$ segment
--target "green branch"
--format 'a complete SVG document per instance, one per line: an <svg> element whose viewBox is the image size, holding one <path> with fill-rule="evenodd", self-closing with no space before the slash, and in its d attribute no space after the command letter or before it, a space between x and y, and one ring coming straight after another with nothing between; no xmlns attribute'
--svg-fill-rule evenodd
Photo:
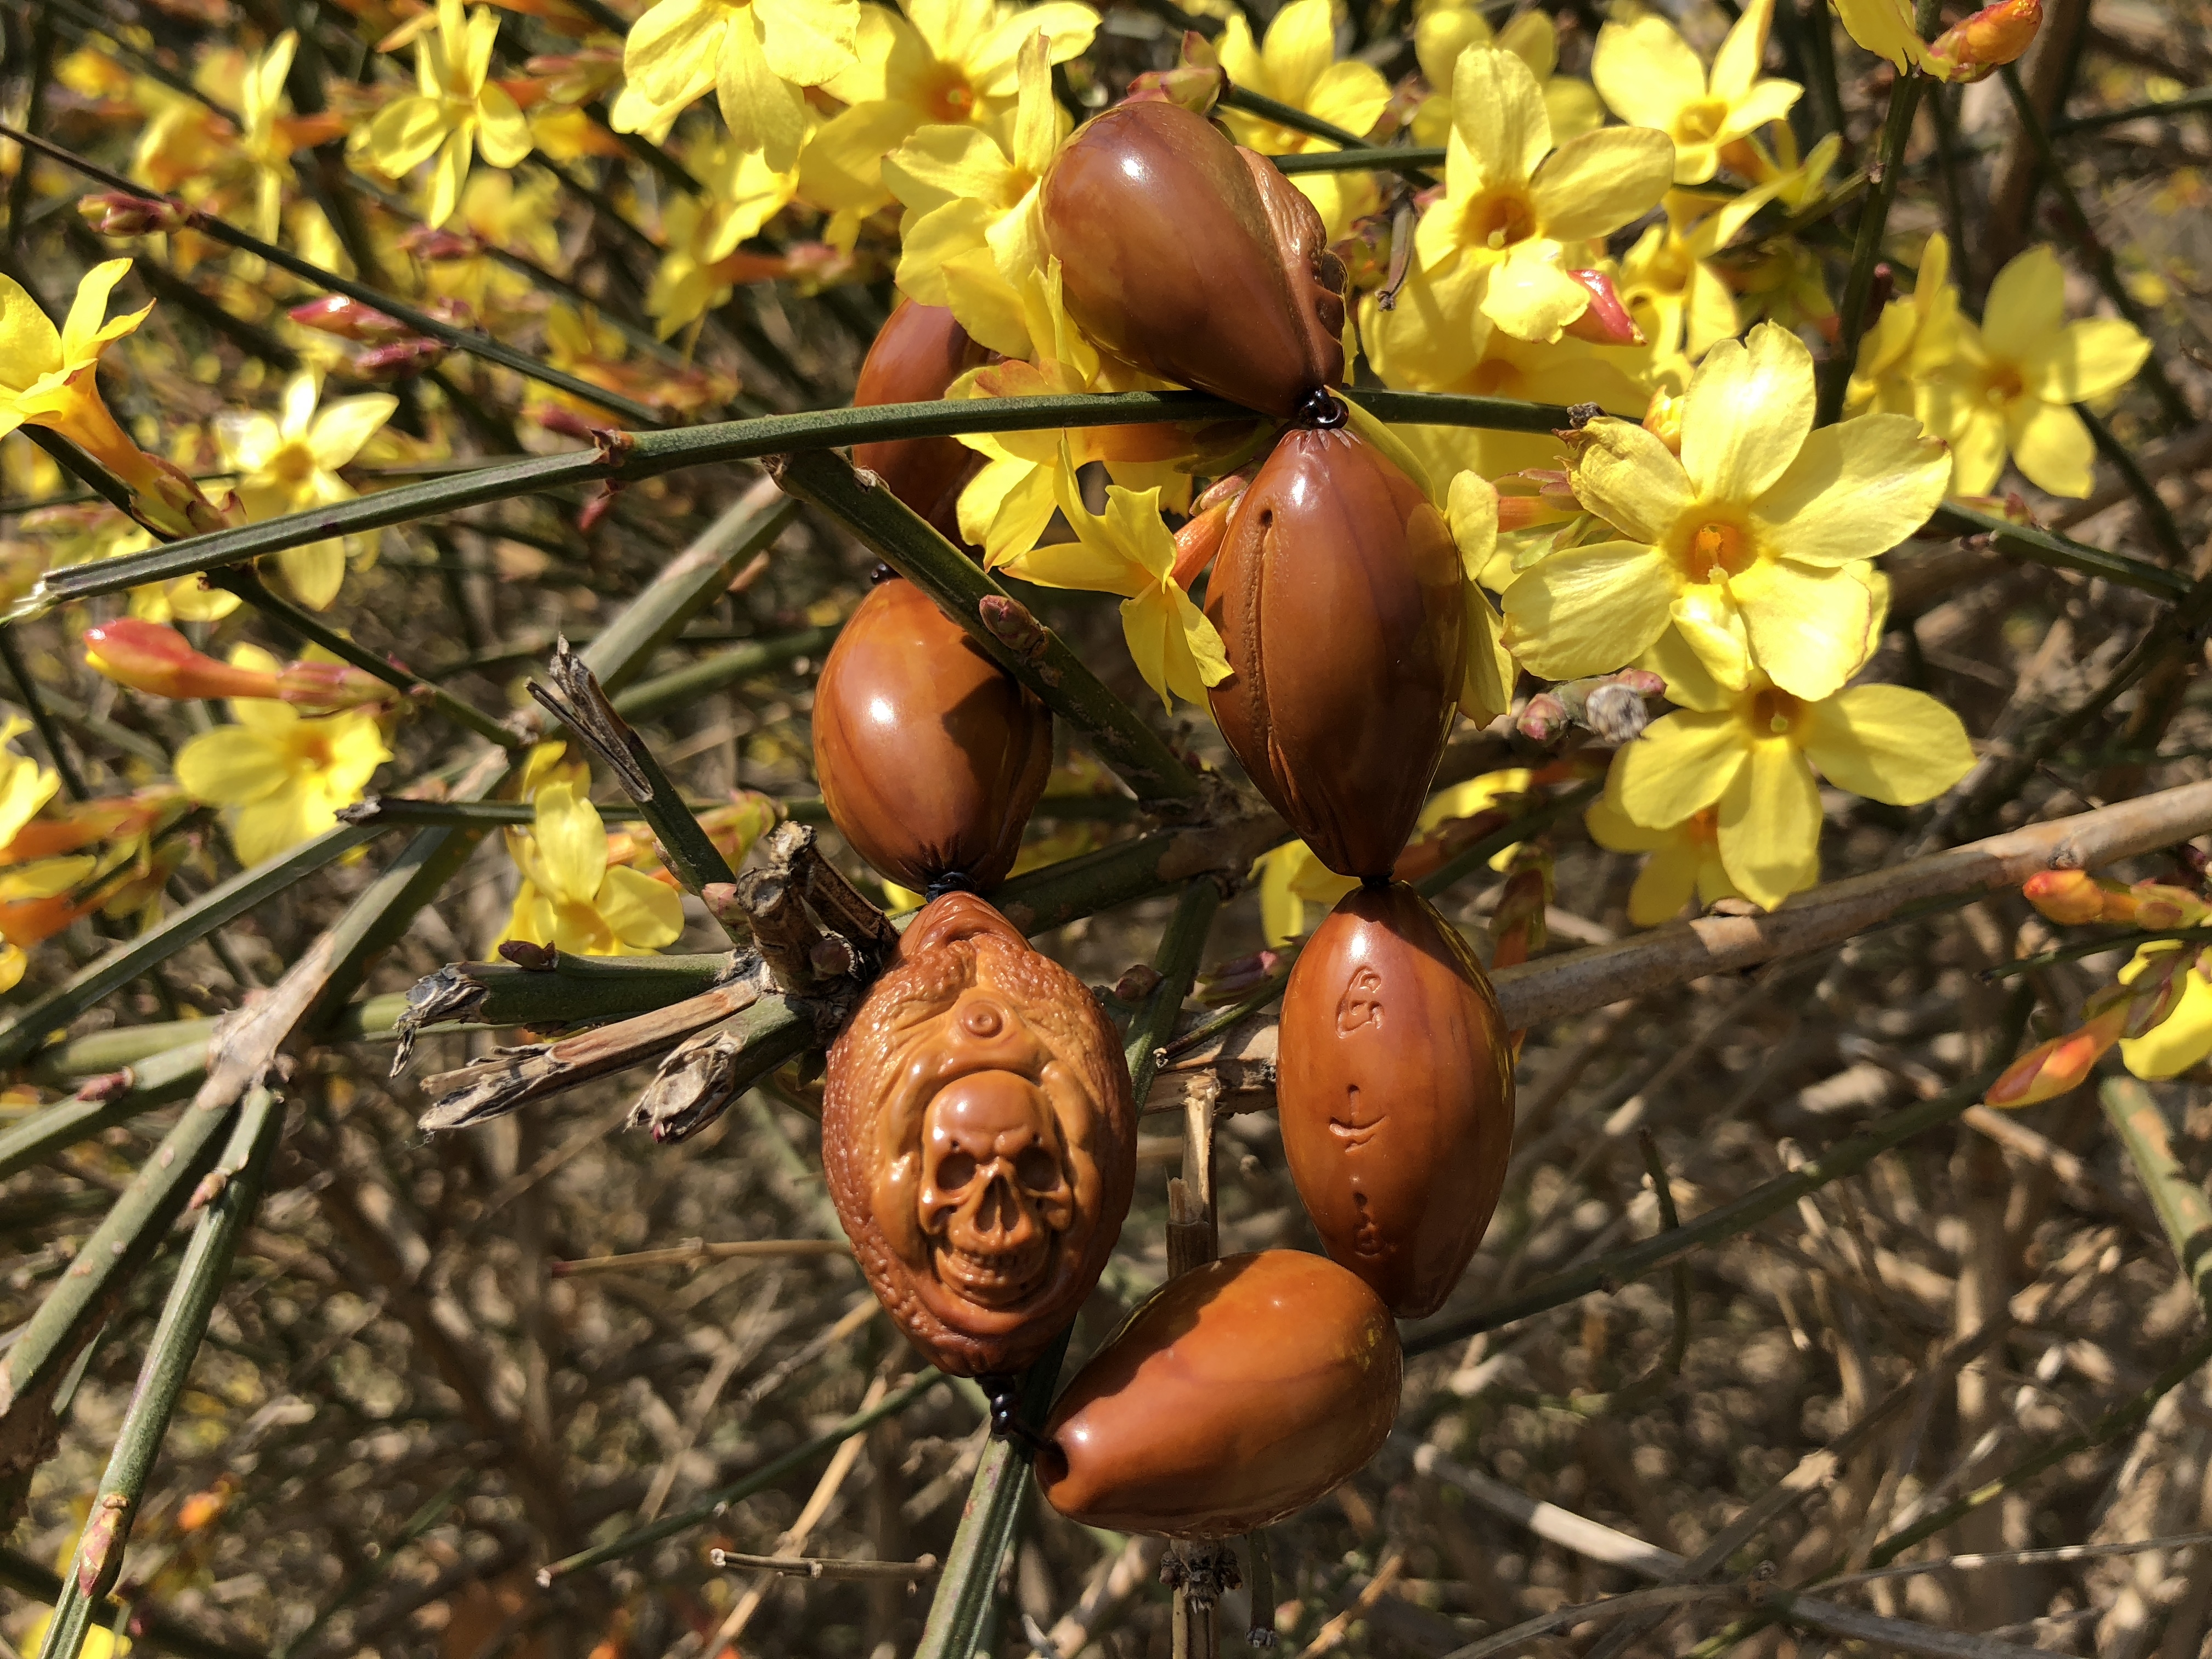
<svg viewBox="0 0 2212 1659"><path fill-rule="evenodd" d="M1869 170L1872 185L1861 213L1838 314L1840 329L1838 344L1819 387L1817 424L1826 425L1840 419L1868 318L1873 281L1889 213L1904 172L1905 155L1925 77L1916 70L1899 74L1893 82L1876 162Z"/></svg>
<svg viewBox="0 0 2212 1659"><path fill-rule="evenodd" d="M40 615L59 605L230 565L339 535L365 532L506 500L601 483L631 483L684 469L894 439L1158 422L1200 422L1261 418L1236 404L1200 393L1176 391L921 402L806 411L662 431L614 434L600 447L499 463L173 544L147 551L49 571L17 609L23 615ZM1363 392L1361 404L1385 421L1516 431L1547 431L1569 425L1572 416L1565 407L1451 394Z"/></svg>
<svg viewBox="0 0 2212 1659"><path fill-rule="evenodd" d="M1412 175L1443 164L1447 152L1443 147L1363 147L1328 152L1311 152L1275 155L1269 158L1285 176L1364 170L1396 171Z"/></svg>
<svg viewBox="0 0 2212 1659"><path fill-rule="evenodd" d="M2194 586L2187 573L2084 544L2050 531L2018 525L1955 502L1948 502L1934 514L1926 528L1940 535L1984 536L2001 552L2038 563L2101 579L2171 600L2186 597Z"/></svg>

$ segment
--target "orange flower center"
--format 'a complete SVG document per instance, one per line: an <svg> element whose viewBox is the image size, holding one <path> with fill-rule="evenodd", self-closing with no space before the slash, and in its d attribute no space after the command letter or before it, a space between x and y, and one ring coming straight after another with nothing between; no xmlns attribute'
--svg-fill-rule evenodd
<svg viewBox="0 0 2212 1659"><path fill-rule="evenodd" d="M1741 574L1754 562L1755 550L1742 527L1724 520L1716 520L1699 524L1691 533L1685 552L1685 563L1692 580L1710 582Z"/></svg>
<svg viewBox="0 0 2212 1659"><path fill-rule="evenodd" d="M976 112L977 95L961 71L950 66L940 66L939 77L925 94L925 105L939 120L949 123L965 123L973 119Z"/></svg>
<svg viewBox="0 0 2212 1659"><path fill-rule="evenodd" d="M1753 693L1751 699L1750 724L1754 731L1763 730L1774 736L1787 736L1792 732L1803 706L1798 699L1778 688L1767 687Z"/></svg>
<svg viewBox="0 0 2212 1659"><path fill-rule="evenodd" d="M1539 227L1532 203L1519 191L1496 191L1485 192L1468 202L1464 222L1468 242L1493 250L1502 250L1535 234Z"/></svg>
<svg viewBox="0 0 2212 1659"><path fill-rule="evenodd" d="M1673 136L1679 142L1692 144L1710 143L1720 130L1729 113L1729 105L1723 99L1706 98L1686 105L1677 114Z"/></svg>
<svg viewBox="0 0 2212 1659"><path fill-rule="evenodd" d="M2016 366L2009 363L1998 362L1990 364L1984 372L1983 381L1984 397L1992 404L2007 404L2023 396L2026 389L2023 377Z"/></svg>

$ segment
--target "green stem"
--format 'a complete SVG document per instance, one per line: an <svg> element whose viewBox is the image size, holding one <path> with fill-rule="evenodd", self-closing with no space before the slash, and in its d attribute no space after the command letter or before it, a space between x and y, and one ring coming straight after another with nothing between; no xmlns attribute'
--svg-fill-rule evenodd
<svg viewBox="0 0 2212 1659"><path fill-rule="evenodd" d="M699 613L721 597L748 562L774 542L798 514L799 502L775 494L763 480L736 500L656 575L653 583L592 641L580 655L611 697L628 688Z"/></svg>
<svg viewBox="0 0 2212 1659"><path fill-rule="evenodd" d="M670 708L684 707L738 680L784 666L796 658L825 653L842 624L832 624L749 643L699 659L687 666L635 684L612 696L613 706L628 719L643 719Z"/></svg>
<svg viewBox="0 0 2212 1659"><path fill-rule="evenodd" d="M1309 152L1270 156L1271 160L1285 176L1363 170L1396 171L1410 174L1444 164L1447 151L1442 147L1364 147L1328 152Z"/></svg>
<svg viewBox="0 0 2212 1659"><path fill-rule="evenodd" d="M2077 404L2074 410L2090 434L2099 453L2118 471L2124 484L2136 501L2150 538L2168 560L2177 578L2185 579L2192 558L2172 512L2129 447L2120 443L2104 418L2087 404Z"/></svg>
<svg viewBox="0 0 2212 1659"><path fill-rule="evenodd" d="M527 741L520 732L441 687L425 680L394 659L380 658L331 628L312 612L275 594L249 566L236 566L210 574L209 586L233 593L252 609L347 663L386 682L411 702L426 702L453 723L507 750L525 746Z"/></svg>
<svg viewBox="0 0 2212 1659"><path fill-rule="evenodd" d="M65 790L73 800L84 801L90 793L30 671L11 625L0 622L0 662L3 662L21 701Z"/></svg>
<svg viewBox="0 0 2212 1659"><path fill-rule="evenodd" d="M623 435L603 447L501 462L175 543L143 552L49 571L16 611L40 615L61 605L236 563L336 536L364 532L505 500L610 481L633 482L687 468L891 439L1157 422L1199 422L1261 418L1237 405L1202 393L1180 392L1054 394L1036 397L921 402L808 411ZM1466 395L1379 392L1361 393L1362 404L1383 421L1543 433L1570 423L1570 411L1557 406Z"/></svg>
<svg viewBox="0 0 2212 1659"><path fill-rule="evenodd" d="M561 1577L633 1554L654 1543L714 1518L718 1513L769 1486L878 1423L905 1411L945 1378L933 1369L926 1370L873 1407L848 1417L830 1430L695 1504L611 1540L550 1564L537 1575L541 1586L550 1587Z"/></svg>
<svg viewBox="0 0 2212 1659"><path fill-rule="evenodd" d="M1984 535L1999 551L2049 567L2074 571L2172 600L2186 597L2195 586L2185 568L2175 569L2083 544L2052 532L2021 526L1953 501L1945 503L1930 519L1926 532L1955 536Z"/></svg>
<svg viewBox="0 0 2212 1659"><path fill-rule="evenodd" d="M1875 264L1879 259L1887 218L1904 172L1904 159L1924 78L1917 70L1900 73L1893 83L1877 161L1869 170L1872 184L1861 214L1839 313L1839 342L1819 388L1818 425L1839 420L1865 328Z"/></svg>
<svg viewBox="0 0 2212 1659"><path fill-rule="evenodd" d="M838 518L859 540L928 594L999 665L1030 688L1048 707L1087 734L1098 757L1126 781L1142 801L1195 805L1202 793L1201 781L1129 707L1106 688L1060 636L1021 611L1026 638L1012 646L988 624L990 603L1020 610L996 580L880 483L864 483L850 463L830 451L817 450L786 457L778 477L786 489Z"/></svg>
<svg viewBox="0 0 2212 1659"><path fill-rule="evenodd" d="M194 1230L153 1336L138 1379L42 1646L39 1659L76 1659L94 1616L119 1577L131 1528L240 1241L258 1206L265 1172L283 1130L283 1106L266 1088L257 1087L247 1094L217 1170L221 1182Z"/></svg>
<svg viewBox="0 0 2212 1659"><path fill-rule="evenodd" d="M106 1086L67 1098L31 1113L0 1135L0 1181L136 1116L193 1093L205 1072L205 1036L157 1054L148 1061L132 1066L124 1087Z"/></svg>
<svg viewBox="0 0 2212 1659"><path fill-rule="evenodd" d="M143 1606L133 1606L127 1633L133 1642L143 1644L149 1650L173 1653L183 1659L267 1659L264 1650L235 1647L206 1638L161 1614L143 1611ZM51 1605L63 1594L60 1576L10 1549L0 1547L0 1583L37 1602Z"/></svg>
<svg viewBox="0 0 2212 1659"><path fill-rule="evenodd" d="M211 239L252 254L317 287L355 299L407 325L410 330L651 428L666 425L662 412L552 368L485 333L453 326L390 295L319 266L207 213L181 203L167 201L188 216L191 229ZM52 142L0 123L1 134L111 188L141 200L167 201L137 183L100 167Z"/></svg>
<svg viewBox="0 0 2212 1659"><path fill-rule="evenodd" d="M2096 233L2014 65L2006 64L1999 72L2023 131L2035 153L2044 176L2059 198L2068 228L2096 281L2120 314L2148 339L2155 339L2149 316L2126 289L2112 254ZM2145 360L2140 373L2151 388L2166 422L2176 428L2195 424L2195 413L2169 379L2154 349Z"/></svg>
<svg viewBox="0 0 2212 1659"><path fill-rule="evenodd" d="M2101 130L2109 126L2146 118L2161 118L2212 110L2212 89L2201 89L2166 101L2149 103L2079 117L2057 119L2050 124L2047 131L2053 137Z"/></svg>

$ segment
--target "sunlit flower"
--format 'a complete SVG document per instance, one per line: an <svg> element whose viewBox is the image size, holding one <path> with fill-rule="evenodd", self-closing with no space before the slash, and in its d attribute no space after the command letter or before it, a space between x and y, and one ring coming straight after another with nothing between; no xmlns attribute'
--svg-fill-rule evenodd
<svg viewBox="0 0 2212 1659"><path fill-rule="evenodd" d="M1160 514L1158 489L1139 492L1109 484L1105 514L1090 513L1073 483L1072 461L1057 470L1058 504L1076 535L1076 541L1038 547L1007 557L998 565L1017 577L1045 586L1115 593L1125 599L1121 611L1126 643L1144 681L1170 707L1170 694L1197 704L1206 700L1206 688L1228 678L1231 673L1218 633L1173 578L1176 546Z"/></svg>
<svg viewBox="0 0 2212 1659"><path fill-rule="evenodd" d="M769 167L781 173L796 163L806 129L805 88L830 81L856 64L860 8L856 0L659 0L629 29L623 63L629 88L637 98L617 104L612 118L618 131L638 131L671 118L713 88L732 142L739 150L763 150Z"/></svg>
<svg viewBox="0 0 2212 1659"><path fill-rule="evenodd" d="M1370 298L1362 311L1363 332L1382 352L1403 361L1426 355L1439 379L1454 380L1471 368L1481 352L1476 314L1526 341L1553 342L1591 305L1590 289L1565 273L1589 258L1583 245L1608 235L1657 204L1672 176L1674 149L1663 135L1648 129L1617 128L1585 133L1553 149L1551 123L1534 76L1519 57L1480 45L1462 52L1453 77L1454 121L1446 165L1444 196L1425 210L1416 233L1417 271L1391 312Z"/></svg>
<svg viewBox="0 0 2212 1659"><path fill-rule="evenodd" d="M681 894L636 870L608 863L608 837L599 814L564 778L536 789L532 830L507 831L507 849L524 878L501 942L510 939L553 946L564 953L598 956L647 955L676 940L683 930Z"/></svg>
<svg viewBox="0 0 2212 1659"><path fill-rule="evenodd" d="M1814 769L1835 787L1894 805L1916 805L1949 789L1972 766L1974 756L1957 715L1925 693L1888 684L1860 685L1818 700L1794 696L1758 675L1741 690L1728 692L1692 671L1669 677L1668 696L1685 707L1656 721L1616 755L1607 775L1606 800L1633 826L1667 830L1713 808L1716 852L1727 878L1742 895L1767 909L1817 881L1821 810ZM1680 862L1668 879L1680 885Z"/></svg>
<svg viewBox="0 0 2212 1659"><path fill-rule="evenodd" d="M1953 494L1988 494L2002 474L2007 453L2028 480L2053 495L2084 498L2094 489L2094 442L2073 404L2103 400L2130 381L2150 352L2150 341L2123 319L2096 317L2066 322L2063 272L2053 251L2039 245L2017 256L2001 270L1990 287L1980 327L1958 318L1956 349L1948 368L1930 388L1929 423L1954 446Z"/></svg>
<svg viewBox="0 0 2212 1659"><path fill-rule="evenodd" d="M973 338L1009 356L1027 356L1031 344L1022 312L1023 290L1046 258L1038 200L1040 182L1072 123L1052 94L1047 38L1033 34L1020 48L1017 108L996 133L971 125L924 126L883 161L883 177L908 212L902 224L897 286L919 303L947 307Z"/></svg>
<svg viewBox="0 0 2212 1659"><path fill-rule="evenodd" d="M1680 375L1677 385L1715 343L1735 336L1742 325L1737 302L1728 280L1712 258L1732 242L1779 188L1771 181L1719 203L1705 195L1676 190L1665 195L1666 220L1648 228L1621 260L1620 295L1646 337L1656 374Z"/></svg>
<svg viewBox="0 0 2212 1659"><path fill-rule="evenodd" d="M1931 233L1924 245L1911 292L1890 300L1875 325L1863 337L1845 404L1853 412L1868 410L1913 415L1933 428L1936 424L1929 401L1938 379L1958 353L1961 335L1958 289L1950 280L1950 251L1948 238Z"/></svg>
<svg viewBox="0 0 2212 1659"><path fill-rule="evenodd" d="M174 770L179 782L196 801L223 807L238 857L247 866L259 864L332 826L337 808L359 801L377 768L391 758L374 714L361 709L310 718L283 702L241 699L228 705L234 723L193 737L177 754ZM280 665L269 653L242 644L229 655L233 665L273 673Z"/></svg>
<svg viewBox="0 0 2212 1659"><path fill-rule="evenodd" d="M1942 33L1933 43L1923 40L1917 32L1912 0L1836 0L1838 12L1852 39L1866 50L1890 61L1900 72L1912 67L1942 81L1978 82L2001 65L2015 61L2033 42L2042 21L2042 0L1999 0Z"/></svg>
<svg viewBox="0 0 2212 1659"><path fill-rule="evenodd" d="M1073 60L1091 45L1099 20L1091 6L1067 0L1020 6L988 0L912 0L904 15L880 5L862 8L858 63L830 82L829 89L849 106L814 133L800 158L801 189L808 202L846 216L846 224L892 199L880 172L883 160L926 125L994 125L1012 108L1018 93L1018 52L1036 34L1044 34L1048 64Z"/></svg>
<svg viewBox="0 0 2212 1659"><path fill-rule="evenodd" d="M0 436L27 423L51 429L76 444L128 488L141 520L161 534L179 538L222 526L222 519L187 477L174 466L143 451L125 434L101 398L95 375L100 359L107 343L137 329L153 307L103 321L111 290L131 269L131 260L119 258L94 267L82 279L59 331L19 283L0 274Z"/></svg>
<svg viewBox="0 0 2212 1659"><path fill-rule="evenodd" d="M1600 799L1585 812L1585 824L1594 842L1612 852L1650 854L1632 888L1627 908L1630 921L1639 927L1655 927L1675 917L1693 896L1702 908L1723 898L1741 896L1728 876L1718 850L1718 809L1707 807L1665 829L1650 829L1637 823L1608 800Z"/></svg>
<svg viewBox="0 0 2212 1659"><path fill-rule="evenodd" d="M760 150L741 151L725 141L716 141L692 165L705 188L703 196L675 193L663 210L662 233L666 250L652 279L646 305L663 339L729 299L737 273L726 265L744 241L754 236L794 198L799 179L798 167L775 172Z"/></svg>
<svg viewBox="0 0 2212 1659"><path fill-rule="evenodd" d="M2133 986L2154 966L2171 967L2172 954L2186 950L2195 960L2177 970L2181 991L2165 1018L2141 1036L2118 1042L2123 1062L2132 1074L2149 1080L2172 1078L2203 1062L2212 1052L2212 984L2206 981L2201 946L2178 941L2156 941L2139 947L2118 976L2120 984Z"/></svg>
<svg viewBox="0 0 2212 1659"><path fill-rule="evenodd" d="M1599 32L1589 70L1597 91L1613 112L1630 123L1665 131L1675 146L1674 182L1698 184L1713 178L1729 146L1786 117L1802 91L1790 81L1760 78L1760 67L1772 18L1773 0L1751 0L1723 40L1709 76L1694 52L1665 17L1647 11L1629 21L1608 21Z"/></svg>
<svg viewBox="0 0 2212 1659"><path fill-rule="evenodd" d="M362 447L398 408L398 398L385 392L341 398L319 408L318 376L305 371L291 379L285 389L281 418L260 412L225 411L215 420L216 434L228 464L240 474L235 490L253 518L262 519L349 499L356 494L337 471L353 461ZM346 571L343 540L334 538L281 551L276 556L288 584L303 605L323 610L337 597Z"/></svg>
<svg viewBox="0 0 2212 1659"><path fill-rule="evenodd" d="M486 78L499 25L495 11L480 6L465 16L461 0L437 0L437 27L416 39L417 94L395 100L380 113L366 131L366 151L385 173L397 179L435 156L424 204L424 220L433 227L442 226L455 211L476 151L493 167L514 167L531 152L528 124L507 92Z"/></svg>
<svg viewBox="0 0 2212 1659"><path fill-rule="evenodd" d="M1551 14L1539 8L1523 11L1493 32L1480 5L1437 4L1421 10L1414 29L1416 57L1431 94L1416 109L1413 125L1414 143L1427 146L1446 144L1451 129L1453 77L1460 57L1470 46L1494 46L1522 59L1540 86L1554 140L1562 143L1602 126L1605 114L1595 89L1587 81L1558 74L1558 27Z"/></svg>
<svg viewBox="0 0 2212 1659"><path fill-rule="evenodd" d="M1751 684L1755 663L1784 691L1814 702L1834 694L1863 658L1875 599L1864 563L1917 531L1942 499L1948 459L1910 416L1875 414L1814 431L1814 367L1804 344L1775 325L1760 325L1744 343L1716 346L1693 376L1683 405L1680 459L1645 428L1613 417L1592 421L1577 437L1571 483L1582 505L1620 532L1621 538L1549 552L1505 592L1505 643L1533 672L1553 680L1607 672L1634 660L1674 629L1722 685L1739 692Z"/></svg>
<svg viewBox="0 0 2212 1659"><path fill-rule="evenodd" d="M1256 44L1242 10L1232 12L1217 45L1220 64L1233 85L1295 107L1352 134L1365 136L1376 125L1390 100L1390 87L1373 65L1357 60L1336 61L1334 44L1336 0L1293 0L1274 14L1262 44ZM1374 173L1364 172L1298 174L1291 181L1316 206L1331 241L1344 236L1354 218L1377 210L1382 198ZM1224 107L1221 117L1237 143L1268 155L1336 148L1328 141Z"/></svg>
<svg viewBox="0 0 2212 1659"><path fill-rule="evenodd" d="M296 145L291 133L280 124L289 111L283 88L296 51L297 33L286 29L258 57L249 61L240 82L240 113L243 122L239 147L252 165L255 177L255 205L252 224L256 234L266 241L276 242L281 231L283 191L295 178L290 156Z"/></svg>

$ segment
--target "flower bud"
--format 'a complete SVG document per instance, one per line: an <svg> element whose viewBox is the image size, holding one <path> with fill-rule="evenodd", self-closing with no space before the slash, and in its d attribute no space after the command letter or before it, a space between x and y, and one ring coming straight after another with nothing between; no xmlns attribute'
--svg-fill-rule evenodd
<svg viewBox="0 0 2212 1659"><path fill-rule="evenodd" d="M1235 145L1197 114L1170 102L1118 105L1091 120L1060 150L1044 179L1040 199L1047 246L1063 264L1064 300L1070 315L1100 347L1144 371L1288 420L1343 373L1344 269L1327 248L1319 213L1267 159Z"/></svg>
<svg viewBox="0 0 2212 1659"><path fill-rule="evenodd" d="M125 618L86 629L82 637L87 665L114 682L151 695L173 698L275 698L279 695L276 673L234 666L199 653L176 629L132 618Z"/></svg>
<svg viewBox="0 0 2212 1659"><path fill-rule="evenodd" d="M1362 1278L1399 1317L1419 1318L1437 1310L1453 1291L1485 1232L1503 1184L1512 1135L1514 1083L1508 1038L1487 976L1460 935L1413 886L1395 883L1347 893L1304 945L1293 968L1282 1004L1277 1094L1284 1150L1299 1193L1330 1255ZM1534 870L1502 912L1505 927L1541 925L1543 872Z"/></svg>
<svg viewBox="0 0 2212 1659"><path fill-rule="evenodd" d="M885 877L917 890L953 874L984 891L1005 878L1050 771L1051 715L1036 696L995 664L928 596L902 578L879 583L848 621L830 650L817 684L812 716L817 775L832 821L853 848Z"/></svg>
<svg viewBox="0 0 2212 1659"><path fill-rule="evenodd" d="M372 381L395 381L420 375L438 366L449 349L443 342L412 336L406 339L376 346L356 355L349 366L350 371L357 378Z"/></svg>
<svg viewBox="0 0 2212 1659"><path fill-rule="evenodd" d="M1178 64L1173 69L1142 72L1132 81L1123 102L1161 101L1176 105L1200 117L1209 117L1230 83L1212 44L1195 30L1185 32Z"/></svg>
<svg viewBox="0 0 2212 1659"><path fill-rule="evenodd" d="M1206 614L1221 635L1232 675L1208 690L1211 707L1225 739L1262 793L1331 871L1359 878L1387 876L1418 818L1458 705L1463 669L1462 564L1446 521L1416 485L1372 444L1346 429L1292 430L1283 436L1241 500L1208 586Z"/></svg>
<svg viewBox="0 0 2212 1659"><path fill-rule="evenodd" d="M291 307L287 314L292 321L302 326L359 343L389 343L413 337L413 331L398 320L349 296L334 294Z"/></svg>
<svg viewBox="0 0 2212 1659"><path fill-rule="evenodd" d="M2023 884L2023 895L2038 912L2051 921L2066 925L2081 925L2100 921L2126 921L2133 915L2133 902L2126 889L2116 882L2097 878L2081 870L2060 869L2036 872Z"/></svg>
<svg viewBox="0 0 2212 1659"><path fill-rule="evenodd" d="M1682 425L1687 396L1670 394L1662 388L1654 391L1641 423L1646 430L1661 439L1669 450L1679 457L1680 452Z"/></svg>
<svg viewBox="0 0 2212 1659"><path fill-rule="evenodd" d="M1006 1374L1028 1365L1070 1323L1097 1281L1125 1218L1135 1178L1136 1108L1118 1034L1085 985L1040 952L981 898L956 891L926 906L901 938L897 963L877 981L829 1052L823 1099L823 1162L831 1198L870 1285L910 1341L950 1375Z"/></svg>
<svg viewBox="0 0 2212 1659"><path fill-rule="evenodd" d="M2043 21L2042 0L1999 0L1944 31L1929 46L1929 66L1946 79L1963 82L1977 82L2021 57L2033 43Z"/></svg>
<svg viewBox="0 0 2212 1659"><path fill-rule="evenodd" d="M1399 1338L1387 1310L1361 1279L1322 1256L1279 1249L1211 1262L1170 1280L1131 1316L1060 1395L1044 1432L1052 1444L1037 1458L1036 1474L1045 1497L1060 1514L1089 1526L1178 1537L1222 1538L1268 1526L1323 1496L1363 1467L1387 1439L1398 1407L1401 1361Z"/></svg>
<svg viewBox="0 0 2212 1659"><path fill-rule="evenodd" d="M2045 1042L2013 1062L1984 1095L1984 1103L1993 1108L2018 1109L2064 1094L2083 1083L2096 1063L2124 1035L2127 1010L2124 1006L2106 1010L2077 1030Z"/></svg>
<svg viewBox="0 0 2212 1659"><path fill-rule="evenodd" d="M1595 270L1569 270L1564 275L1589 291L1589 303L1583 312L1564 329L1568 336L1597 344L1616 346L1641 346L1646 340L1626 307L1611 277Z"/></svg>
<svg viewBox="0 0 2212 1659"><path fill-rule="evenodd" d="M878 333L861 366L853 398L854 407L938 400L963 373L993 361L994 355L974 341L954 319L950 309L902 299ZM986 463L984 455L950 437L873 441L853 447L854 465L875 473L895 495L956 544L962 544L957 507L962 490Z"/></svg>
<svg viewBox="0 0 2212 1659"><path fill-rule="evenodd" d="M2128 921L2146 931L2164 931L2203 924L2208 915L2208 906L2188 889L2143 880L2127 890L2127 896L2132 904L2132 915L2114 917L2111 913L2118 905L2108 902L2106 919Z"/></svg>
<svg viewBox="0 0 2212 1659"><path fill-rule="evenodd" d="M165 198L149 198L118 191L92 193L78 199L79 213L98 235L118 238L171 234L191 227L194 211L183 204Z"/></svg>

